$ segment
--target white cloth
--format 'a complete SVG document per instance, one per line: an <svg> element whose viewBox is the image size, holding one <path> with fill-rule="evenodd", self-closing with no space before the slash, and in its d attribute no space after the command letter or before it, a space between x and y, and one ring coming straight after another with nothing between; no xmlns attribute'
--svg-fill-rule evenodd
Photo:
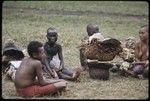
<svg viewBox="0 0 150 101"><path fill-rule="evenodd" d="M11 65L10 66L11 68L18 69L22 61L10 61Z"/></svg>
<svg viewBox="0 0 150 101"><path fill-rule="evenodd" d="M121 71L123 69L128 70L130 67L130 63L126 62L123 62L120 67Z"/></svg>
<svg viewBox="0 0 150 101"><path fill-rule="evenodd" d="M15 74L18 68L19 68L22 61L10 61L10 67L6 74L7 76L11 77L11 78L14 82L15 76Z"/></svg>
<svg viewBox="0 0 150 101"><path fill-rule="evenodd" d="M104 36L100 33L97 33L93 34L93 35L89 37L89 41L90 43L92 39L95 38L99 40L97 41L103 41L104 40Z"/></svg>
<svg viewBox="0 0 150 101"><path fill-rule="evenodd" d="M54 55L51 61L50 60L50 65L55 68L59 68L60 66L60 61L57 53L55 56Z"/></svg>

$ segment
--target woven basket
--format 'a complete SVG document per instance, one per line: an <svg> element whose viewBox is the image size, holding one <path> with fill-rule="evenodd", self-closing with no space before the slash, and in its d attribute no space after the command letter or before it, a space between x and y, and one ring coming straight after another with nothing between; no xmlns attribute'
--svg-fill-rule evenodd
<svg viewBox="0 0 150 101"><path fill-rule="evenodd" d="M109 67L110 69L113 65L109 63L101 63L93 62L89 62L88 64L89 70L89 74L91 78L96 79L108 80L109 78Z"/></svg>
<svg viewBox="0 0 150 101"><path fill-rule="evenodd" d="M107 53L103 52L99 53L101 52L97 52L94 50L95 51L91 50L89 51L85 51L85 55L87 59L95 60L104 61L110 61L114 59L117 54L115 52Z"/></svg>
<svg viewBox="0 0 150 101"><path fill-rule="evenodd" d="M99 42L96 40L92 40L92 42L88 44L83 45L82 48L81 48L84 55L87 59L95 60L104 61L110 61L114 59L116 55L118 55L121 50L122 50L120 46L119 45L116 47L114 47L110 46L110 47L106 45L105 46L104 48L103 42ZM112 49L113 47L113 51Z"/></svg>

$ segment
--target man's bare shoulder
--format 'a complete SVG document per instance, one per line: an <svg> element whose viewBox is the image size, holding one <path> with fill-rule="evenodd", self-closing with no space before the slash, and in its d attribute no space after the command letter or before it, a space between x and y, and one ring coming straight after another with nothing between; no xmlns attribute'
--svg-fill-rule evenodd
<svg viewBox="0 0 150 101"><path fill-rule="evenodd" d="M21 61L24 62L24 63L29 65L29 64L33 66L40 66L41 65L41 61L28 57L25 58Z"/></svg>
<svg viewBox="0 0 150 101"><path fill-rule="evenodd" d="M41 66L41 64L42 66L41 61L34 59L33 61L32 59L32 64L37 67Z"/></svg>
<svg viewBox="0 0 150 101"><path fill-rule="evenodd" d="M137 39L136 44L138 47L141 43L141 41L139 40L138 41Z"/></svg>

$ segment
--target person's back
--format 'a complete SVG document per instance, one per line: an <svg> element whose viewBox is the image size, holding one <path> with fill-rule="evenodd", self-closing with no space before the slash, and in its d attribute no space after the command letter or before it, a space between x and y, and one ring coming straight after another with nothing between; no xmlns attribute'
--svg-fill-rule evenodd
<svg viewBox="0 0 150 101"><path fill-rule="evenodd" d="M36 70L35 72L36 68L35 70L37 64L41 65L40 61L32 59L33 58L28 57L24 59L23 59L21 64L17 71L16 70L15 85L18 89L19 88L26 87L32 85L35 80L36 76L35 73L36 75Z"/></svg>
<svg viewBox="0 0 150 101"><path fill-rule="evenodd" d="M80 44L84 44L82 45L87 44L90 42L91 42L92 39L96 38L100 40L104 40L104 39L103 35L99 32L99 29L97 25L95 24L88 24L86 28L87 34L86 38L85 36L84 39L80 40L83 42ZM87 62L86 64L87 60L83 54L83 52L81 48L80 50L80 61L82 68L83 66L83 70L84 70L88 69Z"/></svg>
<svg viewBox="0 0 150 101"><path fill-rule="evenodd" d="M63 80L45 80L43 76L42 67L43 69L42 62L44 55L44 53L43 44L37 41L33 41L29 43L28 48L28 53L30 57L25 58L23 59L19 69L16 72L15 79L14 81L17 93L22 96L29 97L40 95L46 94L53 93L60 90L64 89L66 86L66 82Z"/></svg>

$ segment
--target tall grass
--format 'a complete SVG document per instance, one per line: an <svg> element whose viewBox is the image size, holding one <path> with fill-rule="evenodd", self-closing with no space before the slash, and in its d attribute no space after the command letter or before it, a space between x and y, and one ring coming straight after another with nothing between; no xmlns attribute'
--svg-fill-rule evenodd
<svg viewBox="0 0 150 101"><path fill-rule="evenodd" d="M47 41L46 37L46 33L47 29L51 26L55 27L58 31L58 42L62 45L63 49L63 53L65 62L65 65L67 65L71 68L80 67L79 52L77 46L79 46L83 37L87 35L86 28L87 24L92 23L96 23L99 27L101 32L103 33L104 37L111 37L116 38L120 40L124 40L126 38L130 36L135 36L138 40L138 33L140 26L147 24L149 23L148 16L148 3L143 1L138 2L124 1L109 1L111 2L105 1L4 1L3 5L2 14L2 44L9 38L14 39L19 43L20 43L20 47L26 48L29 42L33 40L37 40L44 43ZM94 80L89 77L88 72L81 76L81 82L76 83L74 82L69 82L68 87L70 90L68 94L64 96L55 97L59 99L64 98L75 98L92 99L96 98L107 99L121 99L119 98L126 99L130 98L135 99L144 99L148 97L148 80L139 80L132 78L125 78L118 75L111 75L109 81ZM13 83L4 79L2 82L2 94L4 98L19 98L14 91L15 91ZM57 13L57 11L88 11L88 14L75 14L73 15L69 14ZM39 99L42 98L48 99L54 97L47 96L39 97ZM102 12L102 14L94 14L89 12L95 12L97 13Z"/></svg>

